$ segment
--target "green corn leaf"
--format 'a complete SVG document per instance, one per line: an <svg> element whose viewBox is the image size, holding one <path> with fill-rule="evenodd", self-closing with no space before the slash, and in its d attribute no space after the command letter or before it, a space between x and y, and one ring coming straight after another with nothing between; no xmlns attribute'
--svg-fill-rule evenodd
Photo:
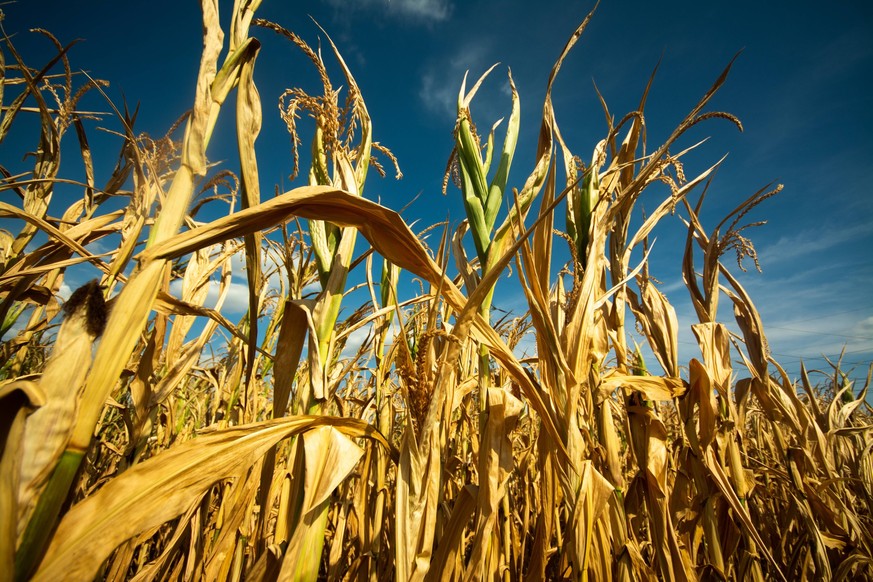
<svg viewBox="0 0 873 582"><path fill-rule="evenodd" d="M497 128L502 122L504 118L501 118L494 123L488 135L485 151L485 158L483 164L483 172L486 177L490 170L490 166L492 161L493 155L494 135Z"/></svg>
<svg viewBox="0 0 873 582"><path fill-rule="evenodd" d="M485 216L489 234L493 228L504 195L517 142L520 120L520 100L510 72L508 76L512 95L512 109L507 128L500 160L497 170L489 188L485 206Z"/></svg>
<svg viewBox="0 0 873 582"><path fill-rule="evenodd" d="M459 93L458 104L458 123L456 133L456 141L459 160L462 172L468 172L476 195L483 203L486 199L487 185L485 170L481 155L479 144L473 134L473 125L470 116L469 105L485 78L494 69L496 63L482 75L470 91L466 93L466 73Z"/></svg>
<svg viewBox="0 0 873 582"><path fill-rule="evenodd" d="M484 214L484 210L478 198L472 194L473 187L467 175L462 172L461 177L464 194L463 199L465 208L471 227L472 234L475 246L480 260L484 260L487 255L490 244L490 239Z"/></svg>

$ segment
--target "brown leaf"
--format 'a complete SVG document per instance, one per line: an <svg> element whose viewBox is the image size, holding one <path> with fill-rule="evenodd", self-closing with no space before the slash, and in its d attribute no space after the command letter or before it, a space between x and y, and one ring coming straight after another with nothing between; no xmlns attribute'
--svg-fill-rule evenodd
<svg viewBox="0 0 873 582"><path fill-rule="evenodd" d="M74 506L62 519L36 575L33 580L90 579L95 576L100 565L119 544L146 529L173 519L187 509L196 497L216 482L236 477L246 470L272 446L289 436L322 426L331 426L351 436L372 438L391 448L384 438L369 425L359 420L326 417L297 416L251 424L208 433L137 464L113 479L93 495Z"/></svg>

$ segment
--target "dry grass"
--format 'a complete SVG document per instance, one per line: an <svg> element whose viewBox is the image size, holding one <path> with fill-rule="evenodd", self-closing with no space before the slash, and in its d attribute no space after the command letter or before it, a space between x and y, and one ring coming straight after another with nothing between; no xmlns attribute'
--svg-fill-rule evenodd
<svg viewBox="0 0 873 582"><path fill-rule="evenodd" d="M729 251L757 260L744 223L748 212L779 189L763 188L713 228L698 218L715 165L688 179L677 144L686 130L699 122L740 123L730 114L706 110L730 65L664 143L652 149L644 142L645 97L588 152L576 155L563 140L551 104L551 82L589 19L574 32L550 75L535 163L520 191L509 191L507 178L517 139L519 95L515 92L502 150L473 124L470 109L478 85L460 90L456 146L449 169L464 198L476 259L464 253L465 224L429 250L396 212L360 197L371 167L383 173L376 154L397 165L389 150L376 143L362 94L334 44L329 45L344 74L342 104L319 54L297 35L253 17L259 2L236 3L227 35L219 27L216 3L203 0L204 47L193 108L178 129L157 140L133 133L133 113L114 110L124 143L115 172L97 182L78 100L102 83L72 75L65 48L50 36L59 56L40 68L28 67L5 36L0 142L17 116L37 116L40 127L32 172L3 178L0 216L21 226L20 235L0 231L0 310L7 335L1 351L0 579L406 580L873 579L873 428L866 390L847 383L837 364L826 382L793 384L769 353L762 321L749 296L722 260ZM313 155L307 183L263 202L254 147L263 113L252 75L260 45L254 35L279 33L304 50L323 82L322 96L291 89L279 98L282 117L296 144L311 139ZM688 231L682 268L698 321L692 325L701 356L679 362L677 314L637 257L648 256L648 235L663 218ZM74 127L86 169L81 198L57 215L53 192L62 181L59 150L68 128ZM207 165L207 146L226 99L236 97L239 173ZM491 323L493 285L512 263L530 308L525 316ZM248 313L237 323L219 313L229 289L231 256L244 253L249 284ZM68 270L85 264L98 276L60 306L57 297ZM668 184L670 194L642 220L635 205L652 184ZM239 198L242 207L219 219L197 218L215 201ZM537 357L520 362L515 345L527 330L536 337ZM397 276L401 268L423 281L419 294L405 298ZM339 309L353 283L371 298L357 309ZM632 342L634 327L644 335L657 362L645 362ZM733 306L738 335L717 319L720 300ZM373 331L352 357L346 348L352 333L368 327ZM108 239L121 241L107 255L93 255L87 245ZM302 113L314 117L314 136L301 136L296 121ZM570 245L571 263L555 266L555 245ZM356 234L366 237L372 251L354 256ZM219 289L218 306L204 307L210 285ZM496 219L503 203L510 209L501 225ZM105 210L121 197L122 211Z"/></svg>

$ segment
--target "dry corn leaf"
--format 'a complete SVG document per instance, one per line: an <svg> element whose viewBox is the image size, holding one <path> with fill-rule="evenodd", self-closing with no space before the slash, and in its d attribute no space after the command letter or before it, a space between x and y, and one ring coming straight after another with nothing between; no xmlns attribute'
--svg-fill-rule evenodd
<svg viewBox="0 0 873 582"><path fill-rule="evenodd" d="M768 377L768 365L769 349L764 333L762 320L751 298L743 287L727 270L723 268L722 273L730 283L737 294L725 290L734 305L734 315L738 325L743 334L745 346L752 364L750 371L755 374L761 381Z"/></svg>
<svg viewBox="0 0 873 582"><path fill-rule="evenodd" d="M212 274L225 262L221 260L209 261L213 249L208 248L199 250L191 255L187 263L182 279L181 300L192 305L203 305L207 296ZM168 357L172 361L188 334L196 318L180 314L174 320L166 345L166 352ZM220 302L216 310L220 309Z"/></svg>
<svg viewBox="0 0 873 582"><path fill-rule="evenodd" d="M274 360L273 417L278 418L286 414L293 381L296 374L305 341L308 328L308 312L305 307L294 301L285 300L283 304L283 312L276 345L276 351Z"/></svg>
<svg viewBox="0 0 873 582"><path fill-rule="evenodd" d="M668 376L678 377L679 368L678 361L678 321L675 310L664 295L658 290L650 280L637 276L641 294L639 299L633 291L628 288L627 293L632 308L649 342L651 349Z"/></svg>
<svg viewBox="0 0 873 582"><path fill-rule="evenodd" d="M617 388L621 387L642 392L648 400L657 401L668 401L681 396L686 393L687 387L680 377L665 377L646 375L628 375L617 373L611 373L602 378L600 388L601 393L608 394Z"/></svg>
<svg viewBox="0 0 873 582"><path fill-rule="evenodd" d="M96 281L92 281L74 292L65 305L66 315L57 336L52 354L39 380L39 386L45 398L45 404L27 418L22 451L18 497L18 522L19 534L24 530L37 503L38 498L68 443L72 432L84 381L91 365L93 342L102 333L105 322L106 309L102 293Z"/></svg>
<svg viewBox="0 0 873 582"><path fill-rule="evenodd" d="M237 142L240 161L242 208L256 206L260 201L260 187L257 162L255 151L255 142L261 129L262 115L260 98L253 80L253 71L260 44L256 39L247 39L243 42L246 47L246 53L241 63L238 82L236 116ZM246 273L248 281L249 307L248 332L245 385L249 386L254 370L258 337L258 315L260 311L258 288L257 282L261 282L261 232L252 232L244 236ZM241 33L235 26L235 34Z"/></svg>
<svg viewBox="0 0 873 582"><path fill-rule="evenodd" d="M322 426L303 434L305 454L305 494L302 511L306 513L322 503L350 473L363 455L363 450L350 439L332 426Z"/></svg>
<svg viewBox="0 0 873 582"><path fill-rule="evenodd" d="M217 73L217 63L224 44L224 34L221 29L218 14L218 0L202 0L203 44L193 110L185 134L185 143L183 149L183 165L192 169L196 175L204 175L206 168L205 152L211 133L211 125L217 117L217 110L221 105L215 103L213 94ZM187 206L188 197L184 197L180 202L185 204L177 204L169 194L167 200L175 206L169 212L181 216ZM156 239L158 240L179 230L177 226L168 230Z"/></svg>
<svg viewBox="0 0 873 582"><path fill-rule="evenodd" d="M395 556L394 565L396 580L421 581L429 571L436 528L437 510L439 502L439 485L441 481L439 439L435 438L425 439L430 448L423 452L416 440L411 425L407 423L401 447L395 489Z"/></svg>
<svg viewBox="0 0 873 582"><path fill-rule="evenodd" d="M47 401L38 382L20 379L0 386L0 510L4 518L0 529L0 567L2 580L11 580L14 569L14 558L16 549L18 504L20 473L22 461L21 452L27 414L33 409L43 405Z"/></svg>
<svg viewBox="0 0 873 582"><path fill-rule="evenodd" d="M4 202L0 201L0 218L13 218L21 220L32 226L34 233L38 229L46 233L54 244L61 244L83 257L90 257L91 253L71 237L69 232L65 233L60 231L51 224L38 216ZM93 223L88 225L93 227Z"/></svg>
<svg viewBox="0 0 873 582"><path fill-rule="evenodd" d="M593 542L593 535L595 531L595 525L608 505L610 497L613 493L614 487L594 466L590 460L586 460L581 463L580 472L580 486L575 500L573 504L573 513L571 519L573 537L571 543L575 544L575 554L581 561L577 568L577 575L581 576L588 567L590 549Z"/></svg>
<svg viewBox="0 0 873 582"><path fill-rule="evenodd" d="M79 451L87 450L107 397L117 382L138 340L147 320L152 305L164 276L165 263L159 261L150 264L134 276L117 298L110 313L102 339L97 350L91 370L87 377L76 423L69 445Z"/></svg>
<svg viewBox="0 0 873 582"><path fill-rule="evenodd" d="M210 541L208 554L204 558L202 580L228 580L227 570L233 567L239 568L235 551L240 538L249 539L253 536L249 526L254 510L255 498L259 481L259 461L245 473L231 483L226 483L219 510L220 522Z"/></svg>
<svg viewBox="0 0 873 582"><path fill-rule="evenodd" d="M161 258L166 259L178 258L203 247L281 224L293 216L329 221L339 226L354 226L366 237L377 251L394 264L425 277L431 282L440 280L434 274L442 274L437 266L428 256L421 243L395 212L370 201L329 186L304 186L278 196L257 206L233 214L177 235L140 253L139 259L145 261Z"/></svg>
<svg viewBox="0 0 873 582"><path fill-rule="evenodd" d="M710 447L704 451L703 460L705 465L709 470L714 482L733 511L737 516L746 534L750 536L770 563L781 580L786 580L785 576L769 550L767 545L760 536L759 532L746 507L742 504L731 486L719 460L716 456L715 451Z"/></svg>
<svg viewBox="0 0 873 582"><path fill-rule="evenodd" d="M199 511L202 498L197 498L179 519L172 536L168 541L162 553L143 567L129 582L147 582L151 580L159 579L160 574L166 569L169 561L175 556L175 552L179 550L186 537L190 537L192 542L199 536ZM191 555L196 555L193 551ZM189 562L194 562L193 558Z"/></svg>
<svg viewBox="0 0 873 582"><path fill-rule="evenodd" d="M154 387L147 403L149 409L165 401L183 381L192 368L200 362L202 353L206 344L211 341L218 324L214 321L210 320L196 340L189 342L180 348L174 357L172 366Z"/></svg>
<svg viewBox="0 0 873 582"><path fill-rule="evenodd" d="M397 213L373 202L334 188L325 186L308 186L298 188L253 207L182 233L149 247L138 256L141 261L150 262L175 259L201 248L258 230L263 230L284 222L294 215L313 220L327 220L341 227L352 226L362 233L377 252L397 266L420 276L437 287L441 287L445 298L456 311L461 312L468 302L450 280L445 279L442 271L429 255L420 241ZM481 318L474 315L472 333L477 340L486 344L494 356L520 385L524 393L543 420L546 429L554 438L561 455L565 453L562 442L553 420L553 414L515 357L496 332ZM508 262L513 255L507 252L502 259Z"/></svg>
<svg viewBox="0 0 873 582"><path fill-rule="evenodd" d="M715 438L717 409L713 394L712 383L707 369L697 359L692 359L689 364L689 378L691 403L699 403L698 432L698 441L701 453L706 451Z"/></svg>
<svg viewBox="0 0 873 582"><path fill-rule="evenodd" d="M246 342L246 336L237 327L217 311L211 308L207 308L186 302L174 297L163 291L159 291L153 307L156 312L165 315L195 315L216 321L221 326L232 335L241 340Z"/></svg>
<svg viewBox="0 0 873 582"><path fill-rule="evenodd" d="M447 582L458 577L454 572L455 563L463 549L463 542L466 528L477 507L478 487L474 485L468 484L461 488L456 497L452 506L452 512L444 529L437 549L433 556L431 567L426 578L427 581L436 581Z"/></svg>
<svg viewBox="0 0 873 582"><path fill-rule="evenodd" d="M606 475L616 489L625 490L625 480L623 472L622 452L623 444L615 427L613 415L618 411L619 407L609 395L597 404L597 425L600 435L600 444L606 457Z"/></svg>
<svg viewBox="0 0 873 582"><path fill-rule="evenodd" d="M624 258L625 264L629 264L631 252L642 242L646 239L660 220L665 216L674 212L677 203L689 195L691 191L711 175L721 164L727 156L725 156L712 166L693 179L682 185L677 192L666 198L644 222L627 245ZM679 158L688 151L697 147L701 142L673 156L674 160Z"/></svg>
<svg viewBox="0 0 873 582"><path fill-rule="evenodd" d="M175 518L188 508L193 501L214 483L239 476L276 443L292 435L321 426L331 426L351 436L373 438L390 449L388 442L369 425L359 420L326 417L297 416L251 424L208 433L164 452L132 467L110 481L94 494L71 508L61 521L34 580L90 579L95 576L100 565L119 544L145 530Z"/></svg>
<svg viewBox="0 0 873 582"><path fill-rule="evenodd" d="M712 382L712 387L716 389L722 398L729 398L732 368L730 357L730 333L724 325L719 323L702 323L691 326L700 347L704 362Z"/></svg>
<svg viewBox="0 0 873 582"><path fill-rule="evenodd" d="M473 549L467 565L465 578L478 580L491 579L497 575L496 564L488 559L488 552L492 545L491 539L498 517L498 507L506 492L506 483L513 469L514 459L510 433L514 430L523 407L523 403L503 389L490 388L487 393L488 403L486 410L487 417L481 442L479 459L478 516L475 536L472 545Z"/></svg>

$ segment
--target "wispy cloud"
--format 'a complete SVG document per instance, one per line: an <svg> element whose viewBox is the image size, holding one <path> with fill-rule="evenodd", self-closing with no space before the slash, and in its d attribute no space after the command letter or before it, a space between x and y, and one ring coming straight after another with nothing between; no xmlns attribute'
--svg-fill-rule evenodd
<svg viewBox="0 0 873 582"><path fill-rule="evenodd" d="M453 122L457 115L458 96L465 74L467 75L466 88L468 92L483 74L498 61L492 58L492 42L481 38L474 41L466 41L452 52L426 63L420 72L419 97L425 110L439 118L441 122ZM475 122L482 125L482 133L496 121L509 115L511 108L511 92L506 67L498 66L491 72L478 91L471 107Z"/></svg>
<svg viewBox="0 0 873 582"><path fill-rule="evenodd" d="M249 308L249 294L244 251L241 249L230 257L231 269L232 276L228 287L227 296L219 311L225 316L231 318L243 315ZM265 286L272 290L279 291L283 289L284 268L280 264L284 258L272 252L266 252L261 255L261 270L266 279ZM215 309L220 289L219 274L215 272L208 284L206 296L202 306ZM182 291L182 278L177 278L170 282L170 294L181 299ZM320 288L316 282L303 287L303 293L318 292ZM301 260L299 256L295 255L292 260L296 261Z"/></svg>
<svg viewBox="0 0 873 582"><path fill-rule="evenodd" d="M455 105L457 101L457 90L453 88L447 83L435 71L431 70L422 75L420 92L419 90L419 96L426 109L442 117L449 118L454 117Z"/></svg>
<svg viewBox="0 0 873 582"><path fill-rule="evenodd" d="M325 0L328 4L342 10L384 9L385 14L411 20L426 22L444 21L452 14L453 5L447 0L355 0L351 1L341 0Z"/></svg>
<svg viewBox="0 0 873 582"><path fill-rule="evenodd" d="M348 336L342 352L341 357L345 358L354 357L364 342L368 340L373 332L372 325L366 325L351 332Z"/></svg>
<svg viewBox="0 0 873 582"><path fill-rule="evenodd" d="M765 268L765 273L734 273L749 294L762 319L764 330L773 356L786 370L790 377L798 378L801 359L808 369L830 370L824 357L834 360L845 350L843 365L846 371L853 369L852 378L861 382L873 357L873 307L868 290L873 284L873 272L868 268L845 269L831 261L809 261L807 268L790 270L785 274L777 274ZM700 351L691 329L698 321L682 281L677 278L666 282L660 287L676 310L679 323L679 364L685 366L691 358L701 358ZM734 333L741 334L733 313L733 305L727 296L721 294L718 319ZM823 240L817 250L827 250L838 246L838 242ZM797 241L787 239L781 242L786 246L800 245L804 239L800 235ZM647 362L654 361L647 347L643 352ZM805 250L813 253L813 242ZM841 271L852 275L841 276ZM739 375L745 373L738 367ZM637 341L646 341L640 336Z"/></svg>
<svg viewBox="0 0 873 582"><path fill-rule="evenodd" d="M824 366L823 355L834 358L846 349L846 364L862 364L856 371L856 376L863 374L873 354L873 307L867 290L873 283L873 273L868 269L855 269L850 276L834 276L833 264L802 270L797 270L786 276L778 277L767 276L751 277L743 282L761 315L768 342L775 358L792 376L798 373L801 358L809 368Z"/></svg>
<svg viewBox="0 0 873 582"><path fill-rule="evenodd" d="M831 228L819 226L813 231L805 231L781 237L773 244L762 247L759 251L759 256L764 264L782 263L810 254L829 250L839 245L873 235L873 226L869 223L861 223L845 227L837 227Z"/></svg>
<svg viewBox="0 0 873 582"><path fill-rule="evenodd" d="M848 147L846 143L834 143L821 134L830 129L824 126L836 118L849 118L854 107L850 104L861 93L854 88L862 79L857 73L865 70L873 55L873 47L868 39L869 33L865 27L857 26L821 44L819 49L799 57L805 64L801 67L790 67L785 74L761 85L772 87L772 91L762 96L768 107L768 115L757 120L757 131L768 137L759 141L755 152L758 162L775 157L776 151L795 150L805 156L821 158L834 149L842 153ZM796 87L804 87L803 91L797 91ZM803 144L803 148L797 148L798 143ZM828 174L817 168L824 175Z"/></svg>
<svg viewBox="0 0 873 582"><path fill-rule="evenodd" d="M226 316L237 316L245 312L248 307L248 287L244 278L240 281L231 280L228 289L227 296L221 308L221 312ZM211 280L208 284L206 296L202 303L204 307L212 309L216 307L217 301L219 296L220 284L217 280ZM170 284L170 294L178 298L181 298L182 283L181 279L175 279Z"/></svg>
<svg viewBox="0 0 873 582"><path fill-rule="evenodd" d="M467 42L450 56L433 61L426 65L421 75L419 96L425 109L438 116L452 120L456 117L458 94L461 82L466 72L471 70L471 76L485 71L486 63L488 48L484 42ZM472 80L468 79L468 86L475 82L475 78Z"/></svg>

